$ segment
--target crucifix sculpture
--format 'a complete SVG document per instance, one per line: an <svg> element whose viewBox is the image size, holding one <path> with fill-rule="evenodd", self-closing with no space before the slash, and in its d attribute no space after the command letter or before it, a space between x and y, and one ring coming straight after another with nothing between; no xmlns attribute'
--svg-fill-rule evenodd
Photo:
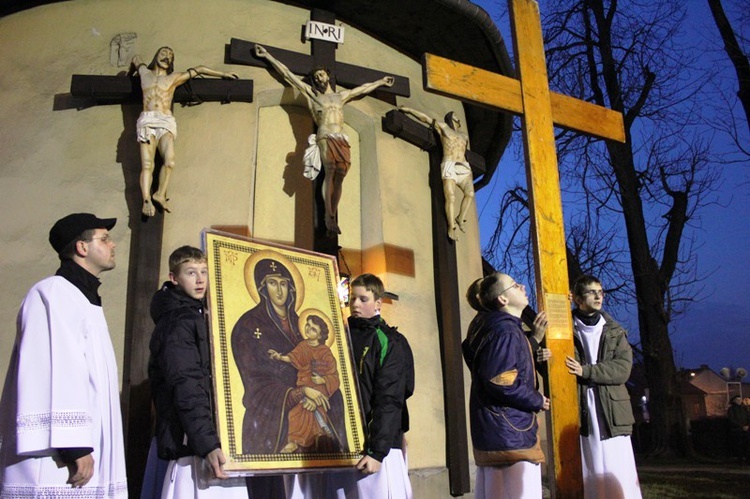
<svg viewBox="0 0 750 499"><path fill-rule="evenodd" d="M466 158L466 153L469 148L469 138L467 133L462 130L460 120L453 111L446 114L445 122L424 113L405 106L399 106L400 111L413 116L436 131L442 144L443 154L441 161L441 175L445 199L445 213L448 226L448 237L456 242L459 238L459 231L465 233L469 208L474 197L473 178L470 165ZM456 189L463 193L457 217L455 209Z"/></svg>
<svg viewBox="0 0 750 499"><path fill-rule="evenodd" d="M469 492L471 488L468 455L468 445L463 374L464 369L461 350L462 333L460 307L462 295L458 288L458 272L456 250L456 243L445 236L450 232L445 209L446 199L442 167L445 157L442 141L431 127L425 126L407 117L405 109L387 112L382 122L383 130L429 152L429 183L432 194L431 199L433 245L434 279L437 319L440 340L444 405L444 417L446 433L446 455L450 492L454 497ZM465 161L470 165L474 177L478 177L485 173L484 157L466 148L463 152Z"/></svg>
<svg viewBox="0 0 750 499"><path fill-rule="evenodd" d="M316 68L327 68L329 72L327 77L332 91L335 91L337 83L354 89L343 92L369 93L376 88L386 94L409 96L409 82L407 78L336 61L335 52L337 45L336 41L311 38L312 56L268 46L258 51L254 42L232 38L228 48L228 62L263 67L267 67L268 62L277 61L284 68L273 66L287 81L304 93L318 129L317 143L321 144L320 132L321 124L326 129L325 117L316 117L316 105L307 94L306 85L297 75L311 75ZM340 183L344 176L337 173L335 168L325 168L316 181L322 183L321 188L315 190L326 193L320 198L316 198L316 217L314 250L334 255L338 255L338 227L335 219L337 200L340 195ZM336 28L334 14L320 9L312 9L311 20ZM374 88L368 87L379 80L383 82ZM387 84L384 78L392 78ZM343 114L340 120L343 125Z"/></svg>
<svg viewBox="0 0 750 499"><path fill-rule="evenodd" d="M73 75L71 82L71 96L99 105L122 104L141 98L143 110L133 131L133 138L138 140L141 156L141 173L139 182L142 196L142 216L153 217L156 213L155 201L165 212L169 212L167 189L174 162L174 144L177 126L172 112L173 102L198 103L206 101L237 102L252 102L252 81L238 79L237 74L213 70L201 65L182 72L174 72L174 51L166 46L158 49L150 64L143 63L138 55L134 56L132 63L138 77L90 75ZM157 190L152 196L152 183L157 149L163 160ZM195 78L203 75L222 78L226 80L204 80Z"/></svg>
<svg viewBox="0 0 750 499"><path fill-rule="evenodd" d="M171 111L175 90L197 76L204 75L238 80L238 74L218 71L200 65L183 72L174 72L174 53L171 47L160 47L149 65L144 64L138 55L134 56L133 63L140 77L141 87L143 95L143 109L137 123L137 134L141 156L141 169L140 183L143 201L142 212L143 216L153 216L157 213L155 203L160 205L165 212L169 212L167 193L168 185L175 162L174 144L177 133L176 121ZM164 163L159 177L158 190L152 194L152 181L157 150L161 154Z"/></svg>
<svg viewBox="0 0 750 499"><path fill-rule="evenodd" d="M138 200L139 209L131 211L131 220L139 218L150 222L134 224L131 240L125 329L126 343L125 347L122 404L127 446L126 451L129 495L139 497L150 441L150 433L137 430L151 426L151 401L147 375L147 364L149 356L149 340L153 325L149 311L153 291L159 287L160 265L164 217L142 213L142 200ZM74 98L79 109L99 105L122 105L125 121L130 122L131 108L143 103L144 92L138 77L132 76L86 75L72 75L70 93ZM174 89L171 103L193 104L203 102L253 102L253 80L193 78ZM132 120L132 130L126 130L136 145L136 112Z"/></svg>
<svg viewBox="0 0 750 499"><path fill-rule="evenodd" d="M308 148L306 155L311 154L317 159L307 166L319 171L322 163L325 173L322 192L325 206L325 224L328 235L341 234L337 218L338 206L342 193L342 184L351 164L349 139L343 132L344 119L343 108L348 101L372 92L382 86L389 87L393 85L395 79L391 76L386 76L378 80L361 85L350 90L333 91L330 81L330 70L323 67L314 68L311 75L312 84L305 83L263 47L256 44L255 49L256 56L267 60L274 69L291 85L301 92L306 99L317 130L314 142Z"/></svg>
<svg viewBox="0 0 750 499"><path fill-rule="evenodd" d="M564 362L566 355L573 356L572 325L568 292L569 288L566 258L566 247L553 124L610 140L625 141L622 115L614 111L549 91L538 3L533 0L509 0L519 80L510 78L428 54L425 58L425 87L436 92L521 115L525 149L535 262L536 286L539 308L547 312L549 323L546 340L553 353L549 368L551 411L548 433L553 450L551 467L554 477L550 481L554 497L583 497L583 488L579 444L578 404L575 378L569 374Z"/></svg>

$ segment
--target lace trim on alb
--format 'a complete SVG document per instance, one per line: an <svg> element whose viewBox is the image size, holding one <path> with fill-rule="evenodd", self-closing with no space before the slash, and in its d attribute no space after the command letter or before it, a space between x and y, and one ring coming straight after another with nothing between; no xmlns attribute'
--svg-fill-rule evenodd
<svg viewBox="0 0 750 499"><path fill-rule="evenodd" d="M92 426L93 422L91 416L85 412L56 412L52 413L44 413L22 414L18 416L16 420L18 433L37 431L53 427L62 428L79 428Z"/></svg>
<svg viewBox="0 0 750 499"><path fill-rule="evenodd" d="M127 498L127 484L125 481L110 484L106 486L74 488L67 486L52 487L46 486L16 485L3 484L0 496L3 499L51 498L95 499L101 499L119 497Z"/></svg>

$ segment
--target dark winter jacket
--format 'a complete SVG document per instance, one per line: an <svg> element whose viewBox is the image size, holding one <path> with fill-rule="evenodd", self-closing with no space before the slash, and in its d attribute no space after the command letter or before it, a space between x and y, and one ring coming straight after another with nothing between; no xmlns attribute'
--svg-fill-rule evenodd
<svg viewBox="0 0 750 499"><path fill-rule="evenodd" d="M207 326L203 311L203 302L190 297L167 281L153 297L151 305L151 315L156 325L151 338L148 372L152 395L156 411L156 425L155 430L159 458L171 460L192 455L203 457L220 446L213 419L211 402L212 387Z"/></svg>
<svg viewBox="0 0 750 499"><path fill-rule="evenodd" d="M414 392L414 367L412 351L405 337L394 328L390 327L379 315L369 319L357 318L348 318L354 356L357 367L360 395L367 426L366 453L381 462L392 448L401 448L403 435L409 428L409 418L406 401Z"/></svg>
<svg viewBox="0 0 750 499"><path fill-rule="evenodd" d="M578 384L580 415L580 432L582 436L589 436L589 411L586 396L587 389L592 386L597 392L597 416L602 440L621 435L630 435L635 421L628 392L625 384L629 378L632 367L632 348L628 342L626 330L606 312L600 312L606 322L603 327L596 365L587 362L581 341L575 335L574 340L576 358L582 366L582 376L577 378Z"/></svg>
<svg viewBox="0 0 750 499"><path fill-rule="evenodd" d="M539 446L536 413L543 408L544 398L535 388L536 377L530 344L522 330L520 319L505 312L494 311L479 314L472 323L467 336L462 345L464 359L472 374L470 401L470 423L476 465L487 466L509 464L521 461L544 462L544 457Z"/></svg>

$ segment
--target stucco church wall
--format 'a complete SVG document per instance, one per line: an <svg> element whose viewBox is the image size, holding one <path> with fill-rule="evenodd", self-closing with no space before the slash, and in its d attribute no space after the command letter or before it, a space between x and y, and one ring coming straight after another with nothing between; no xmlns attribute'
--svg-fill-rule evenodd
<svg viewBox="0 0 750 499"><path fill-rule="evenodd" d="M138 180L140 165L134 126L141 104L64 109L72 74L114 75L127 69L109 64L110 40L119 33L137 33L135 51L147 62L162 44L174 48L177 71L202 64L214 69L237 72L241 78L254 80L255 103L212 104L173 108L178 125L175 169L170 187L172 213L165 216L160 278L167 279L167 258L172 249L183 244L200 245L199 230L214 225L253 226L268 210L267 202L255 196L256 166L268 161L267 133L256 128L265 118L290 121L285 106L304 106L304 101L266 69L224 64L224 45L234 36L308 54L310 45L299 42L300 26L310 18L308 11L273 2L244 0L161 0L76 0L35 8L0 19L0 122L0 143L4 157L0 169L0 207L6 215L0 222L0 273L7 284L0 307L0 377L5 375L15 332L15 316L23 296L34 282L54 272L58 262L46 239L54 220L70 212L85 211L119 219L113 235L117 243L117 268L103 275L101 293L121 371L125 342L125 315L131 229L141 222ZM442 376L433 279L433 247L427 153L380 130L380 118L394 106L369 96L347 105L346 124L359 139L360 163L358 173L347 178L343 186L362 206L343 207L341 246L363 252L385 244L405 250L413 258L413 273L395 271L376 258L351 262L379 275L399 299L384 306L383 315L409 338L416 360L416 393L409 403L413 429L408 433L410 467L424 469L445 467L445 449ZM463 114L459 102L423 92L420 64L345 24L347 39L337 52L337 59L409 77L413 96L396 101L439 117L451 110ZM478 230L473 222L456 246L461 294L481 272ZM267 223L264 228L269 239L288 240L288 229L275 234ZM462 304L462 325L464 332L473 315L468 305ZM290 153L297 147L287 137L277 146ZM288 207L288 194L279 193L280 199ZM305 116L296 109L294 120Z"/></svg>

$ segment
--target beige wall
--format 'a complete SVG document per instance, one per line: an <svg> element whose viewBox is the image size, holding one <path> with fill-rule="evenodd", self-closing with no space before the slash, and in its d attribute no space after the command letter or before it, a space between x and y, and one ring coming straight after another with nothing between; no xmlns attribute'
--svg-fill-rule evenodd
<svg viewBox="0 0 750 499"><path fill-rule="evenodd" d="M310 49L299 41L300 26L309 18L309 12L273 2L244 0L163 0L159 1L78 0L39 7L0 19L0 148L0 207L5 215L0 221L0 272L6 285L0 303L0 376L4 376L12 346L17 308L30 285L55 271L57 260L46 239L50 225L69 212L86 211L120 219L113 232L117 242L117 269L103 275L101 293L118 359L123 359L126 296L131 227L140 222L137 188L139 165L133 126L141 105L62 109L72 74L114 75L123 70L109 64L110 40L119 33L137 33L136 50L147 61L162 44L175 49L177 71L201 64L217 69L234 71L255 83L254 103L207 104L173 110L178 123L177 164L170 188L172 212L165 217L161 278L165 278L168 252L180 244L198 244L201 228L218 225L247 225L261 237L304 246L311 237L309 229L299 224L300 196L310 196L309 189L300 181L299 140L312 130L303 99L264 68L223 65L224 46L233 36L305 53ZM413 423L409 436L411 468L439 468L445 466L442 379L434 293L430 199L427 153L381 131L380 119L393 106L367 96L346 106L347 129L354 141L355 165L344 183L345 197L341 209L342 247L356 252L391 245L413 253L414 275L387 271L378 256L363 259L364 270L378 273L399 300L386 305L382 314L408 337L416 356L416 392L409 405ZM420 64L346 25L346 41L337 52L337 59L410 77L412 98L397 101L437 116L462 109L458 102L422 92ZM461 293L481 271L478 231L473 223L457 246ZM474 314L463 304L463 330ZM285 223L275 231L270 217Z"/></svg>

